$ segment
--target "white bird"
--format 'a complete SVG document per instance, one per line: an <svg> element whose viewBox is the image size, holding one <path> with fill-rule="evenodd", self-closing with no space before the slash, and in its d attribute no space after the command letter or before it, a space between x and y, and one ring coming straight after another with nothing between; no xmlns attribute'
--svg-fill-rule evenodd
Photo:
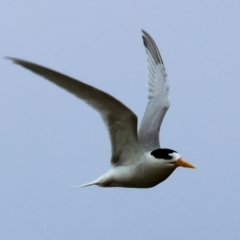
<svg viewBox="0 0 240 240"><path fill-rule="evenodd" d="M150 35L146 31L142 30L142 36L147 55L148 87L148 105L140 127L139 132L137 132L137 117L130 109L121 102L110 95L89 85L57 72L39 65L23 60L15 58L8 58L15 63L40 75L83 100L99 112L108 129L111 141L112 152L111 161L111 169L103 175L95 180L86 184L76 187L83 187L93 185L104 187L150 188L160 183L169 177L174 170L179 166L193 168L194 166L182 159L181 155L172 149L160 148L159 139L159 132L162 121L170 105L169 98L169 88L166 71L159 51L155 43Z"/></svg>

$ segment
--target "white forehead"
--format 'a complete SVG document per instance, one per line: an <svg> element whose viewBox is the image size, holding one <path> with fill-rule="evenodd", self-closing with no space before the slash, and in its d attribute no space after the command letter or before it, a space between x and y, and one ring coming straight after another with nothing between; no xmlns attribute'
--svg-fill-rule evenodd
<svg viewBox="0 0 240 240"><path fill-rule="evenodd" d="M177 160L182 157L181 156L179 153L175 152L174 152L167 155L172 156L173 160Z"/></svg>

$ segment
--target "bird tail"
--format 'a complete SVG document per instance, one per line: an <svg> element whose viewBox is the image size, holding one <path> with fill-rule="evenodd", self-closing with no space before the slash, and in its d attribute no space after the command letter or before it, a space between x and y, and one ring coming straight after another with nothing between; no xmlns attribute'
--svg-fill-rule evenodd
<svg viewBox="0 0 240 240"><path fill-rule="evenodd" d="M98 185L99 183L99 179L95 180L91 182L84 184L71 187L71 189L74 189L84 187L95 185Z"/></svg>

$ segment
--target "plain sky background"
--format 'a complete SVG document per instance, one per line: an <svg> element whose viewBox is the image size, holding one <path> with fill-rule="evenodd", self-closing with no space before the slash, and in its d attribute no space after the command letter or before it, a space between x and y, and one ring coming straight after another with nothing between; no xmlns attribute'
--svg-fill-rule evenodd
<svg viewBox="0 0 240 240"><path fill-rule="evenodd" d="M0 53L1 59L0 85L0 239L8 240L21 239L47 240L104 239L130 240L135 239L179 239L190 240L240 239L240 106L240 1L186 1L119 1L49 1L9 0L0 2ZM147 104L146 56L141 37L141 29L148 31L155 41L162 55L169 78L171 106L165 117L161 130L161 145L179 151L184 158L196 166L195 170L179 168L163 183L151 189L134 189L114 188L106 189L94 187L73 190L69 187L93 180L109 169L110 147L107 131L98 113L72 95L38 76L2 58L6 56L18 57L41 64L76 78L110 93L132 109L141 120Z"/></svg>

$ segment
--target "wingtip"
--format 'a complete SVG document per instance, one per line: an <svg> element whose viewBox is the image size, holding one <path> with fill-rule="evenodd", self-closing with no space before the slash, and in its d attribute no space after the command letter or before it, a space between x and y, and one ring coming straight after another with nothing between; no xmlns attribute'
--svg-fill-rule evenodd
<svg viewBox="0 0 240 240"><path fill-rule="evenodd" d="M153 57L156 62L156 63L160 63L160 64L164 65L161 55L155 42L149 33L142 29L142 33L143 33L142 35L144 46L149 50Z"/></svg>
<svg viewBox="0 0 240 240"><path fill-rule="evenodd" d="M7 60L12 60L12 57L4 56L3 58Z"/></svg>
<svg viewBox="0 0 240 240"><path fill-rule="evenodd" d="M12 61L13 63L17 64L22 60L12 57L4 56L4 59Z"/></svg>
<svg viewBox="0 0 240 240"><path fill-rule="evenodd" d="M149 34L143 29L141 29L142 33L142 37L144 41L145 39Z"/></svg>
<svg viewBox="0 0 240 240"><path fill-rule="evenodd" d="M146 30L142 29L141 28L142 34L146 35L150 35L149 34Z"/></svg>

